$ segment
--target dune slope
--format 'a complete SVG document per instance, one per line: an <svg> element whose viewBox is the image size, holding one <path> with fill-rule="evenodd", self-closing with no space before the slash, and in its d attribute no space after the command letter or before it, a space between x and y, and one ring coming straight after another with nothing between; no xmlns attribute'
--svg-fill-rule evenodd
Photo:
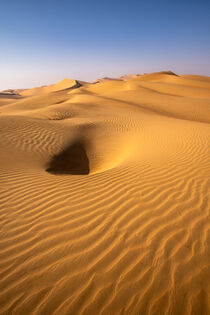
<svg viewBox="0 0 210 315"><path fill-rule="evenodd" d="M0 314L187 314L208 314L210 310L210 161L209 157L210 109L210 78L186 75L178 76L169 71L144 75L122 77L118 80L104 79L91 84L66 79L52 86L20 91L12 94L4 91L0 96L0 254Z"/></svg>

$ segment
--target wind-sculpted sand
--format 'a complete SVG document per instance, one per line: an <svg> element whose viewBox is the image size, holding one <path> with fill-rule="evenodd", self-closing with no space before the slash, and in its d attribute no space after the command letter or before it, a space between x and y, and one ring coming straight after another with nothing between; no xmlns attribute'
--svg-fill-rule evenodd
<svg viewBox="0 0 210 315"><path fill-rule="evenodd" d="M64 79L56 85L28 90L9 90L0 94L0 256L0 314L105 314L190 314L201 315L210 313L210 163L209 155L210 115L210 77L184 75L178 76L170 72L121 77L117 80L105 79L92 83Z"/></svg>

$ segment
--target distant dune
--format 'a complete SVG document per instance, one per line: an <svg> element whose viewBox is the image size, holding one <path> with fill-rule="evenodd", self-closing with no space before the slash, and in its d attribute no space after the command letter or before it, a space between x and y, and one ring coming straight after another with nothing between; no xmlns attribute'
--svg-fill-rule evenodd
<svg viewBox="0 0 210 315"><path fill-rule="evenodd" d="M53 85L29 89L9 90L0 93L0 226L1 230L0 247L0 314L110 314L192 314L199 315L210 314L210 223L209 219L210 201L210 77L190 75L177 75L170 71L142 75L128 75L118 78L104 78L91 83L75 80L65 79Z"/></svg>

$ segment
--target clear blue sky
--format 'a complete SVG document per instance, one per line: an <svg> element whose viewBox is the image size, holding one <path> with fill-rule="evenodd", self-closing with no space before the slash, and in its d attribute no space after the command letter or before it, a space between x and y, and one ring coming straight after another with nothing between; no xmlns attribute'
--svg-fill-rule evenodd
<svg viewBox="0 0 210 315"><path fill-rule="evenodd" d="M58 81L65 77L90 81L103 76L117 76L132 73L143 73L170 69L175 72L182 73L210 75L210 0L181 0L149 0L145 1L137 0L103 0L81 0L77 1L65 0L26 0L0 0L0 90L10 88L23 88L46 84L50 84Z"/></svg>

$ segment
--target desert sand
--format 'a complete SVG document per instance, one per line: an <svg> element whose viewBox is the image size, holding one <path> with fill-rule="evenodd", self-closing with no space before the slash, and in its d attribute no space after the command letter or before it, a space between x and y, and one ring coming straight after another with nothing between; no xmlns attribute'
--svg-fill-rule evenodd
<svg viewBox="0 0 210 315"><path fill-rule="evenodd" d="M210 314L210 158L209 154L210 116L210 77L191 75L177 75L168 71L142 75L130 75L114 79L106 78L90 83L66 79L54 85L24 90L8 90L0 93L0 294L0 314L89 314L93 315L140 314Z"/></svg>

